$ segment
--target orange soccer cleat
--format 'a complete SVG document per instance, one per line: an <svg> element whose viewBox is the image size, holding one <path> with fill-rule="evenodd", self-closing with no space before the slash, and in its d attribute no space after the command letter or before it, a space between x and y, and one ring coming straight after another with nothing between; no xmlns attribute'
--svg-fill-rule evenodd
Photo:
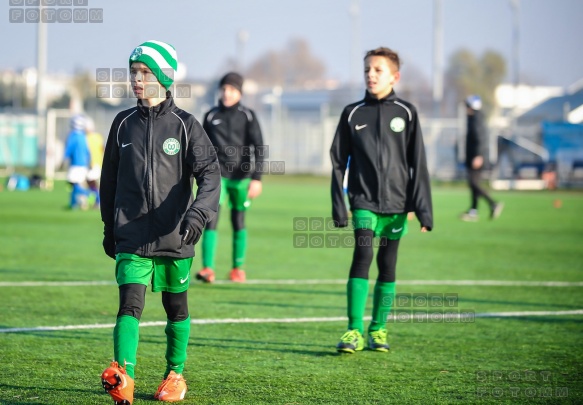
<svg viewBox="0 0 583 405"><path fill-rule="evenodd" d="M197 280L200 280L206 283L211 283L215 281L215 275L214 271L210 268L209 267L205 267L197 273L196 272L196 276L195 276Z"/></svg>
<svg viewBox="0 0 583 405"><path fill-rule="evenodd" d="M187 387L186 382L181 374L177 374L172 370L167 377L159 386L154 396L157 399L161 401L174 402L183 400L187 391Z"/></svg>
<svg viewBox="0 0 583 405"><path fill-rule="evenodd" d="M134 380L126 373L125 369L119 366L117 362L113 361L107 369L104 370L101 376L102 385L106 392L111 396L115 403L115 405L131 405L134 398Z"/></svg>
<svg viewBox="0 0 583 405"><path fill-rule="evenodd" d="M233 268L230 273L229 275L229 279L233 282L238 283L244 283L246 280L246 276L245 271L237 268Z"/></svg>

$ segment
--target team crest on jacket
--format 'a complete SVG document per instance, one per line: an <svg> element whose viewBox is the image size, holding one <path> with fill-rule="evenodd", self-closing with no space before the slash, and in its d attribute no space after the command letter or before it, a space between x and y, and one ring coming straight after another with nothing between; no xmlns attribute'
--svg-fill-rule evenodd
<svg viewBox="0 0 583 405"><path fill-rule="evenodd" d="M396 117L391 120L390 125L390 129L395 132L402 132L405 128L405 122L403 118L399 117Z"/></svg>
<svg viewBox="0 0 583 405"><path fill-rule="evenodd" d="M166 154L170 155L174 155L178 153L180 149L180 145L179 141L174 138L169 138L164 142L163 146L163 150Z"/></svg>

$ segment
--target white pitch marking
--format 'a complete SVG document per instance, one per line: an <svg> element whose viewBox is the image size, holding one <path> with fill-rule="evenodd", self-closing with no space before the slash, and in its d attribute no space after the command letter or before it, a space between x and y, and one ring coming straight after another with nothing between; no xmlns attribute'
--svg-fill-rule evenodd
<svg viewBox="0 0 583 405"><path fill-rule="evenodd" d="M583 315L583 309L578 310L558 311L525 311L503 312L495 312L479 313L473 314L469 311L457 313L427 313L409 314L399 313L397 317L389 316L388 321L392 321L403 322L411 319L428 318L432 321L436 321L445 318L449 319L488 318L495 318L545 316ZM323 322L335 322L346 321L346 317L312 317L310 318L237 318L215 319L197 319L191 320L191 324L203 325L222 324L241 324L264 323L300 323ZM116 324L89 324L87 325L75 325L53 326L26 328L6 328L0 329L0 333L35 332L42 332L72 330L95 329L113 328ZM139 327L162 326L166 326L166 321L141 322ZM363 319L368 321L372 318L368 316Z"/></svg>
<svg viewBox="0 0 583 405"><path fill-rule="evenodd" d="M398 285L422 285L465 286L513 286L536 287L583 287L583 282L549 281L524 281L502 280L397 280ZM81 286L116 285L116 281L63 281L31 282L25 281L23 282L0 282L0 287L60 287ZM245 284L254 285L331 285L346 284L347 279L316 279L294 280L284 279L280 280L266 279L258 279L254 280L247 280ZM231 281L223 280L218 280L213 284L233 284ZM372 285L376 280L369 280ZM191 283L191 285L199 284L201 283Z"/></svg>

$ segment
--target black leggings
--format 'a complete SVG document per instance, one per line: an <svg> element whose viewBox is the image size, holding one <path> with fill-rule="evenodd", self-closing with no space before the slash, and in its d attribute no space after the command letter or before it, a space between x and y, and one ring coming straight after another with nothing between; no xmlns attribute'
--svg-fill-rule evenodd
<svg viewBox="0 0 583 405"><path fill-rule="evenodd" d="M471 192L471 209L477 209L478 203L478 199L481 197L487 200L490 207L492 207L495 203L494 201L480 184L481 180L481 170L477 170L468 168L468 182Z"/></svg>
<svg viewBox="0 0 583 405"><path fill-rule="evenodd" d="M352 262L350 270L349 278L359 278L368 279L370 266L372 262L374 254L373 248L374 234L372 230L362 229L356 229L354 233L355 235L355 248ZM396 278L396 267L398 247L400 240L390 240L383 236L380 240L380 245L377 254L377 258L378 274L377 281L384 282L395 282Z"/></svg>
<svg viewBox="0 0 583 405"><path fill-rule="evenodd" d="M145 304L145 295L147 286L140 284L124 284L119 287L119 310L117 316L128 315L140 320ZM168 321L177 322L187 319L189 315L188 310L187 291L180 293L176 293L162 292L162 302L167 315Z"/></svg>
<svg viewBox="0 0 583 405"><path fill-rule="evenodd" d="M231 223L234 231L238 231L245 228L245 211L238 211L233 209L231 212ZM206 229L211 230L216 230L218 225L219 215L220 209L213 220L207 223Z"/></svg>

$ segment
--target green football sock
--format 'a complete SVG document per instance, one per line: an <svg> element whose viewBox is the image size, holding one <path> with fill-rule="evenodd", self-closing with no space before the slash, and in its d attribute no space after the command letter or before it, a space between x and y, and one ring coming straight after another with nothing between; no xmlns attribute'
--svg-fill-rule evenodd
<svg viewBox="0 0 583 405"><path fill-rule="evenodd" d="M233 268L240 268L244 265L247 247L247 229L242 229L233 233Z"/></svg>
<svg viewBox="0 0 583 405"><path fill-rule="evenodd" d="M202 247L202 257L203 267L215 268L215 259L217 247L218 235L217 230L205 229L203 234Z"/></svg>
<svg viewBox="0 0 583 405"><path fill-rule="evenodd" d="M187 349L190 333L190 315L187 319L177 322L173 322L168 320L165 328L165 332L167 337L167 346L166 353L167 367L163 378L166 378L171 370L178 374L182 374L187 355Z"/></svg>
<svg viewBox="0 0 583 405"><path fill-rule="evenodd" d="M373 302L372 321L368 331L377 331L385 328L387 318L389 314L395 298L396 282L381 282L377 281L374 288Z"/></svg>
<svg viewBox="0 0 583 405"><path fill-rule="evenodd" d="M134 369L137 362L137 352L139 337L139 321L137 318L127 315L122 315L116 319L116 323L113 334L114 336L114 357L120 366L125 367L127 374L132 378L134 378Z"/></svg>
<svg viewBox="0 0 583 405"><path fill-rule="evenodd" d="M369 283L367 279L357 278L349 278L347 285L347 313L349 322L348 327L349 330L357 329L362 335L364 332L364 314L368 297Z"/></svg>

